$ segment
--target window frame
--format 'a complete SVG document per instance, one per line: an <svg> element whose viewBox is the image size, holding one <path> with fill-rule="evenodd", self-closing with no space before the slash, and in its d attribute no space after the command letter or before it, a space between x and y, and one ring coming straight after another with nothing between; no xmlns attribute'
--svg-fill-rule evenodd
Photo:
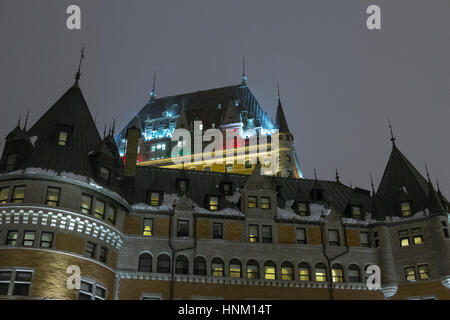
<svg viewBox="0 0 450 320"><path fill-rule="evenodd" d="M58 207L60 202L61 194L61 188L57 187L49 186L47 187L46 200L46 204L47 206ZM49 197L49 191L52 190L57 191L57 200L50 200ZM50 201L56 205L49 204Z"/></svg>
<svg viewBox="0 0 450 320"><path fill-rule="evenodd" d="M178 219L177 222L177 237L189 237L190 231L190 221L186 219ZM180 230L184 227L185 228L187 228L187 230Z"/></svg>
<svg viewBox="0 0 450 320"><path fill-rule="evenodd" d="M255 224L249 224L248 227L248 238L249 242L254 243L260 242L259 241L259 225ZM251 228L256 228L256 235L252 235L251 232Z"/></svg>
<svg viewBox="0 0 450 320"><path fill-rule="evenodd" d="M53 244L54 234L53 232L43 231L41 233L39 247L44 248L52 248ZM51 239L50 241L46 240L43 240L43 236L46 234L50 234L51 235ZM44 243L49 243L49 245L48 247L41 245Z"/></svg>
<svg viewBox="0 0 450 320"><path fill-rule="evenodd" d="M224 239L223 224L222 222L213 222L212 225L212 238L215 239L223 240ZM215 226L220 226L219 230L220 230L219 234L215 233Z"/></svg>
<svg viewBox="0 0 450 320"><path fill-rule="evenodd" d="M30 297L31 294L32 284L34 276L34 270L32 269L17 267L12 268L0 268L0 272L9 272L10 274L9 280L0 280L0 284L7 284L8 286L6 294L0 296L15 297ZM16 288L16 284L21 285L28 285L27 291L27 295L18 294L14 294ZM17 280L17 275L20 273L24 273L31 274L29 280L23 281L25 280Z"/></svg>
<svg viewBox="0 0 450 320"><path fill-rule="evenodd" d="M13 189L13 193L11 201L13 203L23 203L25 198L26 189L26 185L15 185ZM21 198L16 197L16 191L21 188L23 188L23 197Z"/></svg>

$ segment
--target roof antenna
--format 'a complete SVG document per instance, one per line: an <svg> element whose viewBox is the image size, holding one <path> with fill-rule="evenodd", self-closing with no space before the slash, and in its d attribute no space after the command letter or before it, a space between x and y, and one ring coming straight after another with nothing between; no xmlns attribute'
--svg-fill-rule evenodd
<svg viewBox="0 0 450 320"><path fill-rule="evenodd" d="M81 52L80 59L78 69L76 74L75 76L76 82L77 84L81 76L81 68L82 62L84 58L84 53L85 47L84 44L81 50Z"/></svg>
<svg viewBox="0 0 450 320"><path fill-rule="evenodd" d="M241 86L246 86L247 77L245 73L245 56L243 53L243 59L242 63L243 63L242 67L243 67L242 79Z"/></svg>
<svg viewBox="0 0 450 320"><path fill-rule="evenodd" d="M336 177L336 182L340 182L340 179L337 167L336 170L336 175L335 179Z"/></svg>
<svg viewBox="0 0 450 320"><path fill-rule="evenodd" d="M24 130L26 130L28 120L30 112L30 110L28 110L25 122L24 126Z"/></svg>
<svg viewBox="0 0 450 320"><path fill-rule="evenodd" d="M396 138L394 136L391 123L389 118L388 116L388 121L390 132L391 137L390 141L391 140L394 145L395 143Z"/></svg>
<svg viewBox="0 0 450 320"><path fill-rule="evenodd" d="M150 92L151 99L155 99L156 95L156 90L155 92L156 86L156 70L154 73L153 81L153 85L151 93Z"/></svg>

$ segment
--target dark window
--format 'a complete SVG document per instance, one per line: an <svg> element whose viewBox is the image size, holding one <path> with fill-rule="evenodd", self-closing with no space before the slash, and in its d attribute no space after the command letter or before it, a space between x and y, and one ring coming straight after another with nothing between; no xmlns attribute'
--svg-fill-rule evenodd
<svg viewBox="0 0 450 320"><path fill-rule="evenodd" d="M249 260L247 263L247 278L250 279L258 279L259 277L259 266L256 260Z"/></svg>
<svg viewBox="0 0 450 320"><path fill-rule="evenodd" d="M296 240L297 244L305 244L307 243L306 236L306 230L303 228L296 228Z"/></svg>
<svg viewBox="0 0 450 320"><path fill-rule="evenodd" d="M96 199L95 206L95 212L94 216L99 219L104 219L105 211L105 202L100 200Z"/></svg>
<svg viewBox="0 0 450 320"><path fill-rule="evenodd" d="M157 272L160 273L170 273L170 258L168 255L164 254L163 254L158 257L157 268Z"/></svg>
<svg viewBox="0 0 450 320"><path fill-rule="evenodd" d="M95 258L96 250L96 244L88 241L86 244L86 251L85 251L87 256L91 258Z"/></svg>
<svg viewBox="0 0 450 320"><path fill-rule="evenodd" d="M99 260L104 263L108 262L107 261L108 249L105 247L101 246L100 249Z"/></svg>
<svg viewBox="0 0 450 320"><path fill-rule="evenodd" d="M248 160L246 160L245 163L245 169L249 169L252 168L252 165L250 161Z"/></svg>
<svg viewBox="0 0 450 320"><path fill-rule="evenodd" d="M47 190L46 201L46 205L51 206L59 206L60 197L60 193L61 189L59 188L49 187Z"/></svg>
<svg viewBox="0 0 450 320"><path fill-rule="evenodd" d="M206 261L204 258L200 257L196 257L194 260L194 275L202 275L202 276L206 275Z"/></svg>
<svg viewBox="0 0 450 320"><path fill-rule="evenodd" d="M304 262L300 263L298 269L299 267L298 273L299 271L299 280L302 281L310 281L310 267L308 263Z"/></svg>
<svg viewBox="0 0 450 320"><path fill-rule="evenodd" d="M143 223L143 236L152 236L153 234L153 219L149 218L144 218Z"/></svg>
<svg viewBox="0 0 450 320"><path fill-rule="evenodd" d="M292 263L288 262L283 262L281 266L281 279L284 280L293 280L293 267Z"/></svg>
<svg viewBox="0 0 450 320"><path fill-rule="evenodd" d="M223 239L223 223L218 222L214 222L213 225L213 239Z"/></svg>
<svg viewBox="0 0 450 320"><path fill-rule="evenodd" d="M92 197L88 195L82 194L81 196L80 211L85 214L89 214L91 213L92 201Z"/></svg>
<svg viewBox="0 0 450 320"><path fill-rule="evenodd" d="M107 217L107 221L112 224L115 225L116 219L116 208L112 206L109 206L108 209Z"/></svg>
<svg viewBox="0 0 450 320"><path fill-rule="evenodd" d="M270 209L270 198L268 197L261 197L261 208L264 209Z"/></svg>
<svg viewBox="0 0 450 320"><path fill-rule="evenodd" d="M17 160L17 158L18 154L16 153L12 154L9 154L7 158L6 165L6 170L9 171L14 170Z"/></svg>
<svg viewBox="0 0 450 320"><path fill-rule="evenodd" d="M152 256L148 253L142 253L139 257L138 271L141 272L152 272Z"/></svg>
<svg viewBox="0 0 450 320"><path fill-rule="evenodd" d="M231 195L232 189L231 184L229 183L224 183L223 186L222 185L224 195Z"/></svg>
<svg viewBox="0 0 450 320"><path fill-rule="evenodd" d="M360 271L359 267L353 264L349 266L348 271L349 282L356 283L362 282L361 281Z"/></svg>
<svg viewBox="0 0 450 320"><path fill-rule="evenodd" d="M0 295L8 295L9 287L11 280L12 275L12 271L0 271Z"/></svg>
<svg viewBox="0 0 450 320"><path fill-rule="evenodd" d="M9 191L9 187L4 187L0 189L0 203L7 203L8 201Z"/></svg>
<svg viewBox="0 0 450 320"><path fill-rule="evenodd" d="M52 247L53 237L53 233L49 232L42 232L41 235L40 247L46 248L50 248Z"/></svg>
<svg viewBox="0 0 450 320"><path fill-rule="evenodd" d="M249 238L249 242L258 242L259 240L259 236L258 225L249 225L249 235L248 233Z"/></svg>
<svg viewBox="0 0 450 320"><path fill-rule="evenodd" d="M16 271L15 279L13 283L13 288L12 295L15 296L29 296L30 287L31 283L32 276L32 272L20 271Z"/></svg>
<svg viewBox="0 0 450 320"><path fill-rule="evenodd" d="M101 168L100 166L100 178L105 181L108 182L110 178L110 170L107 168L102 166Z"/></svg>
<svg viewBox="0 0 450 320"><path fill-rule="evenodd" d="M339 236L339 231L334 229L330 229L329 231L328 229L328 241L330 246L338 246L340 245Z"/></svg>
<svg viewBox="0 0 450 320"><path fill-rule="evenodd" d="M177 237L188 237L189 235L189 221L187 220L178 220L177 227Z"/></svg>
<svg viewBox="0 0 450 320"><path fill-rule="evenodd" d="M181 255L176 258L175 267L175 273L178 274L188 274L188 268L189 264L188 259L186 256Z"/></svg>
<svg viewBox="0 0 450 320"><path fill-rule="evenodd" d="M423 264L425 265L420 265L418 266L419 272L419 278L422 280L429 279L430 277L430 273L428 265Z"/></svg>
<svg viewBox="0 0 450 320"><path fill-rule="evenodd" d="M262 242L267 243L272 243L272 227L267 225L263 225L265 226L262 226Z"/></svg>
<svg viewBox="0 0 450 320"><path fill-rule="evenodd" d="M362 211L361 207L357 206L354 206L350 209L352 209L352 215L353 219L360 220L361 220L362 216Z"/></svg>
<svg viewBox="0 0 450 320"><path fill-rule="evenodd" d="M276 264L272 261L267 261L264 265L264 279L271 280L276 280Z"/></svg>
<svg viewBox="0 0 450 320"><path fill-rule="evenodd" d="M78 300L105 300L106 296L106 289L98 284L92 281L81 280L80 287L78 294Z"/></svg>
<svg viewBox="0 0 450 320"><path fill-rule="evenodd" d="M25 186L15 186L14 189L12 201L14 203L23 203L24 199L25 191Z"/></svg>
<svg viewBox="0 0 450 320"><path fill-rule="evenodd" d="M9 230L7 235L6 244L7 245L16 245L18 237L18 230Z"/></svg>
<svg viewBox="0 0 450 320"><path fill-rule="evenodd" d="M212 260L211 267L211 275L214 277L223 277L224 275L224 264L221 258L215 258Z"/></svg>
<svg viewBox="0 0 450 320"><path fill-rule="evenodd" d="M237 259L233 259L230 261L229 268L229 276L233 278L241 278L241 262Z"/></svg>
<svg viewBox="0 0 450 320"><path fill-rule="evenodd" d="M34 231L24 231L23 244L25 246L30 246L30 247L34 246L35 239L36 235L36 232Z"/></svg>
<svg viewBox="0 0 450 320"><path fill-rule="evenodd" d="M448 229L443 229L444 236L445 238L449 238L450 236L449 237L449 233Z"/></svg>
<svg viewBox="0 0 450 320"><path fill-rule="evenodd" d="M177 188L180 192L185 193L187 190L188 184L187 180L186 180L181 179L177 180Z"/></svg>
<svg viewBox="0 0 450 320"><path fill-rule="evenodd" d="M255 196L248 196L248 208L257 208L257 197Z"/></svg>

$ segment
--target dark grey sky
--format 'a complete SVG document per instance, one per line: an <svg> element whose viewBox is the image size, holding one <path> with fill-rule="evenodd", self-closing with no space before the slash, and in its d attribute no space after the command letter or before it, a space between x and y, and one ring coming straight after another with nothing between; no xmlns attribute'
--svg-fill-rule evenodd
<svg viewBox="0 0 450 320"><path fill-rule="evenodd" d="M16 124L19 115L31 110L30 123L38 119L73 82L81 45L86 44L86 56L80 85L101 132L105 123L111 123L116 117L120 128L148 101L154 70L158 71L157 95L164 96L234 84L240 82L242 53L245 53L248 84L265 110L274 117L276 102L276 81L280 81L282 101L295 142L302 169L306 177L312 177L316 167L319 178L333 179L335 168L339 168L342 182L369 188L369 171L373 171L376 187L379 182L391 149L386 119L390 115L399 148L420 171L424 173L424 162L427 161L433 178L437 176L444 191L450 192L450 149L448 145L450 109L450 0L421 1L405 0L388 1L324 0L293 1L281 0L191 0L187 1L89 0L42 0L36 1L0 0L0 85L1 99L0 136L2 140ZM379 4L382 11L382 31L370 31L365 28L366 9L369 4ZM79 4L82 10L82 31L66 30L66 7L71 4Z"/></svg>

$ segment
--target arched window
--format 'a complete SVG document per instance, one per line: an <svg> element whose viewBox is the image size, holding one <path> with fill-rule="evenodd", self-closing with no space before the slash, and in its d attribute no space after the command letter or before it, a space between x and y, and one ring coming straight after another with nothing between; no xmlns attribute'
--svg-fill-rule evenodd
<svg viewBox="0 0 450 320"><path fill-rule="evenodd" d="M281 274L282 280L293 280L293 267L292 263L286 261L282 263L281 268Z"/></svg>
<svg viewBox="0 0 450 320"><path fill-rule="evenodd" d="M152 256L148 253L142 253L139 257L138 271L141 272L152 272Z"/></svg>
<svg viewBox="0 0 450 320"><path fill-rule="evenodd" d="M175 273L178 274L188 274L189 264L188 258L186 256L182 255L181 255L177 257L175 263Z"/></svg>
<svg viewBox="0 0 450 320"><path fill-rule="evenodd" d="M264 265L264 279L272 280L276 280L276 264L272 261L267 261Z"/></svg>
<svg viewBox="0 0 450 320"><path fill-rule="evenodd" d="M298 268L299 278L300 281L310 281L310 267L308 263L304 262L303 262L301 263L300 263Z"/></svg>
<svg viewBox="0 0 450 320"><path fill-rule="evenodd" d="M259 265L257 261L253 260L249 260L247 263L247 278L250 279L258 279L259 277Z"/></svg>
<svg viewBox="0 0 450 320"><path fill-rule="evenodd" d="M342 265L338 264L333 264L332 269L332 282L337 283L339 283L344 282L344 278L343 269Z"/></svg>
<svg viewBox="0 0 450 320"><path fill-rule="evenodd" d="M241 278L241 262L237 259L233 259L230 261L229 268L229 276L235 278Z"/></svg>
<svg viewBox="0 0 450 320"><path fill-rule="evenodd" d="M360 270L358 266L354 264L353 264L349 266L348 271L348 276L349 282L357 283L361 282L361 279Z"/></svg>
<svg viewBox="0 0 450 320"><path fill-rule="evenodd" d="M157 272L160 273L170 273L170 258L168 255L164 254L163 254L158 257L157 268Z"/></svg>
<svg viewBox="0 0 450 320"><path fill-rule="evenodd" d="M194 260L194 275L206 275L206 260L202 257L196 257Z"/></svg>
<svg viewBox="0 0 450 320"><path fill-rule="evenodd" d="M317 263L315 267L315 281L320 282L326 282L327 280L327 270L325 264L321 263Z"/></svg>
<svg viewBox="0 0 450 320"><path fill-rule="evenodd" d="M223 277L224 275L224 264L222 259L216 257L212 260L211 271L211 275L215 277Z"/></svg>

